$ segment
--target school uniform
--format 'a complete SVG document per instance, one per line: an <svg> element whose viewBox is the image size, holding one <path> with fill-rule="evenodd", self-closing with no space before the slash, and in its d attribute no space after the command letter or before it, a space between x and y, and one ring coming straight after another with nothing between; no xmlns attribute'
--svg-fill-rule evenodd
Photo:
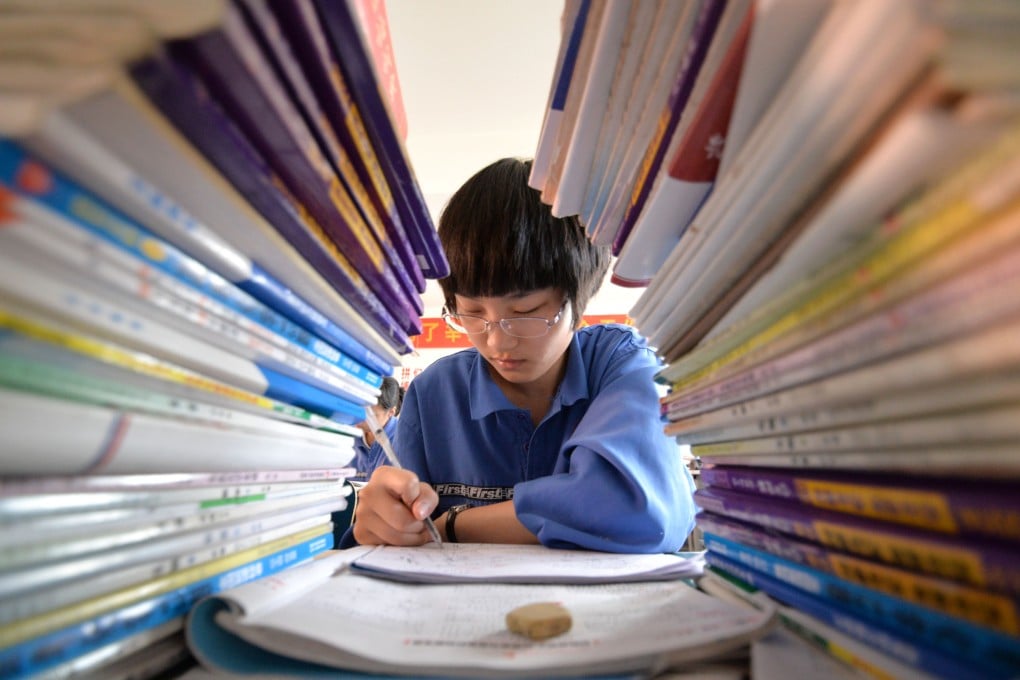
<svg viewBox="0 0 1020 680"><path fill-rule="evenodd" d="M645 340L630 327L610 323L577 329L569 346L565 375L542 422L535 428L529 412L512 405L492 378L486 362L474 347L440 359L414 378L405 395L397 432L401 462L435 488L440 498L434 518L455 504L479 505L512 499L518 519L547 547L576 547L615 552L665 552L679 550L694 525L693 481L674 440L664 435L659 413L659 396L652 378L661 367Z"/></svg>
<svg viewBox="0 0 1020 680"><path fill-rule="evenodd" d="M371 476L373 471L379 466L388 464L385 454L379 442L376 440L369 446L363 436L356 439L354 446L355 455L351 465L358 471L353 478L354 481L366 482ZM383 426L383 430L395 447L396 443L398 418L394 416L389 418Z"/></svg>

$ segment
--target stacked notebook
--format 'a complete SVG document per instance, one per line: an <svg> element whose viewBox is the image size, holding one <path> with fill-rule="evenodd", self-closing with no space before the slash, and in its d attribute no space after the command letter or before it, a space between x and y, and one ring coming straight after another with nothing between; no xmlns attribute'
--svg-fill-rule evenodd
<svg viewBox="0 0 1020 680"><path fill-rule="evenodd" d="M425 280L446 275L446 261L378 81L353 2L242 1L116 2L11 2L0 17L0 270L0 676L86 674L98 677L147 677L190 663L181 634L184 614L202 597L294 566L333 546L334 519L346 510L356 425L419 331Z"/></svg>
<svg viewBox="0 0 1020 680"><path fill-rule="evenodd" d="M702 461L699 520L712 570L704 589L752 603L776 599L788 625L835 656L876 676L1015 677L1020 670L1020 537L1016 497L1020 468L1020 129L1016 51L1020 14L1009 2L839 2L706 0L693 3L567 4L560 61L532 181L556 211L579 211L594 241L614 245L616 281L647 288L629 314L662 356L663 428ZM679 14L662 39L656 33L664 12Z"/></svg>

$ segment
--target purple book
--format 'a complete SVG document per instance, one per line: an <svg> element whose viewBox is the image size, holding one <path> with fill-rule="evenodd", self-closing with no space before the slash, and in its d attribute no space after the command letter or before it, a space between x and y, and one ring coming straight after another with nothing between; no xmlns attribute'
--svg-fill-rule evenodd
<svg viewBox="0 0 1020 680"><path fill-rule="evenodd" d="M259 154L210 96L200 81L185 67L165 54L134 63L129 71L136 83L179 131L191 141L196 147L279 233L300 252L370 325L374 327L398 352L407 353L414 349L408 336L389 308L380 301L351 266L334 256L310 230L311 226L302 216L298 204L274 178L272 171Z"/></svg>
<svg viewBox="0 0 1020 680"><path fill-rule="evenodd" d="M395 196L383 174L380 161L373 147L345 82L338 75L340 69L327 43L316 13L310 4L294 2L266 3L278 20L279 28L286 37L294 57L300 64L324 116L324 122L329 125L337 140L348 156L359 180L364 187L375 209L382 218L388 235L402 263L414 281L419 293L425 291L425 278L418 258L411 246L410 237L400 217Z"/></svg>
<svg viewBox="0 0 1020 680"><path fill-rule="evenodd" d="M350 0L317 0L314 4L325 35L339 67L339 76L344 80L374 145L384 173L398 200L397 205L403 223L427 278L443 278L449 274L449 266L441 247L432 220L402 143L394 128L369 51ZM284 5L292 0L273 0L273 5Z"/></svg>
<svg viewBox="0 0 1020 680"><path fill-rule="evenodd" d="M698 516L698 526L706 536L719 536L739 544L769 553L774 556L811 567L905 600L965 619L973 623L1011 634L1016 634L1020 603L1015 596L996 593L940 578L920 574L906 569L890 566L800 540L759 527L702 511Z"/></svg>
<svg viewBox="0 0 1020 680"><path fill-rule="evenodd" d="M697 490L694 495L696 504L705 511L750 523L855 555L991 590L1015 594L1020 593L1020 550L1017 546L985 539L951 537L879 521L864 519L781 500L771 499L710 487Z"/></svg>
<svg viewBox="0 0 1020 680"><path fill-rule="evenodd" d="M381 301L389 307L406 332L412 334L421 333L420 317L385 260L384 253L370 232L348 193L334 172L267 62L237 8L229 6L223 23L219 28L188 39L168 43L169 53L196 73L227 113L259 151L290 191L339 248Z"/></svg>
<svg viewBox="0 0 1020 680"><path fill-rule="evenodd" d="M1015 482L920 476L910 477L874 472L847 472L789 473L759 468L728 466L708 466L701 471L701 481L705 486L728 489L767 498L777 498L819 508L911 526L947 534L978 535L1020 543L1020 499Z"/></svg>
<svg viewBox="0 0 1020 680"><path fill-rule="evenodd" d="M631 200L623 221L616 234L612 247L612 255L619 255L637 220L646 202L687 102L725 7L727 0L706 0L702 7L696 23L692 31L685 55L663 112L660 118L658 132L648 149Z"/></svg>

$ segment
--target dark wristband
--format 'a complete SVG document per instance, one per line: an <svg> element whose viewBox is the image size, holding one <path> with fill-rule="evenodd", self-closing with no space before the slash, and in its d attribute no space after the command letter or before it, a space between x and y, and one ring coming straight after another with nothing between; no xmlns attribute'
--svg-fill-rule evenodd
<svg viewBox="0 0 1020 680"><path fill-rule="evenodd" d="M452 507L447 511L445 525L445 531L448 543L457 543L458 541L455 529L455 522L457 515L468 508L469 506L465 504L461 504Z"/></svg>

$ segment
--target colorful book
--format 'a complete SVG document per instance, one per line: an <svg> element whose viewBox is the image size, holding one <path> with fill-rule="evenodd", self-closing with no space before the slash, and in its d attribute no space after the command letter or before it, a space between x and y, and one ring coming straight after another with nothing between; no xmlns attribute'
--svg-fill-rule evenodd
<svg viewBox="0 0 1020 680"><path fill-rule="evenodd" d="M909 666L936 677L948 678L967 677L974 673L974 666L960 659L955 649L945 650L944 646L932 646L919 644L911 635L893 631L883 625L833 606L829 602L757 570L748 568L741 563L716 554L711 568L729 580L738 579L746 590L760 590L776 601L787 604L797 612L802 612L844 634ZM996 674L982 667L982 677L1009 677L1008 674Z"/></svg>
<svg viewBox="0 0 1020 680"><path fill-rule="evenodd" d="M407 334L390 309L370 290L362 277L327 236L319 224L276 177L262 156L221 109L202 83L186 66L167 55L159 55L133 64L130 72L135 81L158 108L216 167L251 204L308 263L318 271L352 309L366 319L397 352L406 353L413 349Z"/></svg>
<svg viewBox="0 0 1020 680"><path fill-rule="evenodd" d="M419 266L415 261L406 237L398 242L390 236L397 230L394 225L387 226L355 168L351 156L338 139L312 88L308 79L284 35L280 24L265 0L244 0L234 3L243 15L247 26L257 41L265 58L272 64L278 79L300 114L309 132L318 144L364 221L365 225L381 248L387 261L408 299L420 315L424 310L420 294L424 291L425 281Z"/></svg>
<svg viewBox="0 0 1020 680"><path fill-rule="evenodd" d="M360 26L350 0L338 2L314 2L316 11L343 78L371 138L389 185L398 199L397 206L403 224L426 277L438 279L449 275L449 266L443 253L436 231L402 141L396 132Z"/></svg>
<svg viewBox="0 0 1020 680"><path fill-rule="evenodd" d="M305 561L332 547L332 533L306 537L281 547L277 541L267 545L271 550L258 549L230 557L188 574L147 582L152 587L141 586L120 591L107 601L127 601L108 609L103 606L107 599L90 601L89 606L60 610L49 616L30 620L36 622L60 621L64 625L45 631L46 626L36 625L12 633L10 626L3 627L3 643L0 652L0 669L5 677L20 678L35 674L139 631L149 629L186 615L197 602L207 596L261 578L267 577Z"/></svg>
<svg viewBox="0 0 1020 680"><path fill-rule="evenodd" d="M633 240L628 237L613 267L612 281L620 286L639 287L647 285L663 264L712 188L725 146L729 119L745 62L744 56L754 20L754 3L747 2L740 25L731 40L724 40L725 26L719 28L720 34L713 43L707 61L712 62L717 41L727 50L716 70L699 76L699 81L711 74L712 79L700 101L690 115L690 122L680 124L676 134L681 138L672 153L666 172L655 182L644 209L636 221L632 232Z"/></svg>
<svg viewBox="0 0 1020 680"><path fill-rule="evenodd" d="M164 117L130 81L122 77L109 89L40 118L31 134L21 139L33 151L134 218L138 222L299 325L357 357L363 363L383 373L396 362L397 353L295 250Z"/></svg>
<svg viewBox="0 0 1020 680"><path fill-rule="evenodd" d="M287 38L294 57L300 64L323 114L324 121L347 154L354 171L368 194L368 198L384 222L385 228L404 266L416 284L419 292L424 292L424 275L421 262L412 248L409 234L400 216L396 199L383 172L380 161L346 83L339 75L340 68L328 45L317 15L311 5L304 3L266 3L250 1L249 6L263 6L277 17L279 28Z"/></svg>
<svg viewBox="0 0 1020 680"><path fill-rule="evenodd" d="M701 67L726 6L726 0L705 0L693 30L681 68L673 84L665 109L661 112L658 131L647 150L630 198L630 202L613 240L613 254L619 255L639 215L645 208L645 203L655 181L680 118L683 113Z"/></svg>
<svg viewBox="0 0 1020 680"><path fill-rule="evenodd" d="M826 510L805 507L799 504L713 488L705 488L695 491L695 501L698 506L712 513L746 522L866 558L993 591L1015 594L1020 593L1020 564L1017 560L1015 547L999 542L975 537L954 537Z"/></svg>
<svg viewBox="0 0 1020 680"><path fill-rule="evenodd" d="M544 188L563 116L564 109L580 48L588 13L591 8L591 0L573 0L565 3L562 26L563 32L547 108L544 114L540 135L529 181L531 187L540 191Z"/></svg>
<svg viewBox="0 0 1020 680"><path fill-rule="evenodd" d="M9 142L0 140L0 182L15 192L45 204L54 214L32 209L33 203L15 200L7 209L30 220L43 220L47 225L37 224L38 228L59 230L65 237L82 239L76 230L83 230L131 256L131 261L148 264L166 273L193 289L199 301L205 296L230 310L230 320L282 347L294 344L300 353L307 352L349 373L351 377L377 388L383 376L285 318L162 239L158 238L124 218L98 198L90 195L59 174L50 171ZM27 181L30 174L36 181Z"/></svg>
<svg viewBox="0 0 1020 680"><path fill-rule="evenodd" d="M1013 482L992 479L979 482L967 479L930 477L906 478L902 476L878 473L794 473L728 466L706 466L700 472L700 482L707 487L728 489L758 496L798 502L804 505L912 526L931 531L965 536L980 535L1020 544L1020 502Z"/></svg>
<svg viewBox="0 0 1020 680"><path fill-rule="evenodd" d="M880 592L835 576L711 534L706 534L707 561L724 569L728 563L720 563L716 558L721 557L783 582L827 603L838 610L857 615L893 633L908 636L919 645L937 648L952 640L957 658L998 676L1013 675L1020 667L1020 642L1016 637L971 624L961 619ZM769 592L768 585L751 582Z"/></svg>
<svg viewBox="0 0 1020 680"><path fill-rule="evenodd" d="M756 549L784 559L835 575L841 578L941 612L1015 637L1020 635L1020 600L1014 597L916 573L910 570L885 565L758 528L752 525L729 519L703 511L698 517L698 527L707 535L724 538L743 546Z"/></svg>
<svg viewBox="0 0 1020 680"><path fill-rule="evenodd" d="M369 286L390 309L407 333L419 333L421 329L417 311L401 287L396 272L387 262L381 247L371 234L348 193L326 160L294 105L273 73L236 7L230 6L220 29L187 40L170 42L167 46L169 53L199 76L213 96L262 155L292 193L347 257Z"/></svg>

